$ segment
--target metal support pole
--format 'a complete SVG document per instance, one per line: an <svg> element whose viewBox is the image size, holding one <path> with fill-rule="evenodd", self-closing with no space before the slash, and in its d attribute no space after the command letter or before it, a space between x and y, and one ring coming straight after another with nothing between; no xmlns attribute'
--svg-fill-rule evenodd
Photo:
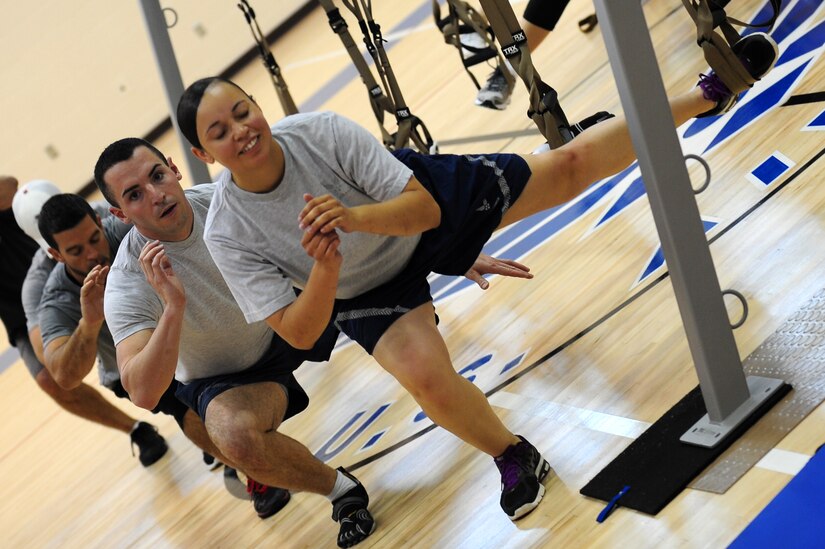
<svg viewBox="0 0 825 549"><path fill-rule="evenodd" d="M602 32L656 225L706 406L708 415L682 437L683 441L704 446L714 446L749 415L782 384L781 380L753 377L745 378L680 145L641 5L639 0L596 0L595 5Z"/></svg>
<svg viewBox="0 0 825 549"><path fill-rule="evenodd" d="M182 79L168 32L165 16L158 0L139 0L147 30L152 44L155 58L163 84L171 119L184 153L187 167L193 184L210 182L212 179L205 165L192 154L190 146L180 131L176 118L176 111L177 103L184 91Z"/></svg>

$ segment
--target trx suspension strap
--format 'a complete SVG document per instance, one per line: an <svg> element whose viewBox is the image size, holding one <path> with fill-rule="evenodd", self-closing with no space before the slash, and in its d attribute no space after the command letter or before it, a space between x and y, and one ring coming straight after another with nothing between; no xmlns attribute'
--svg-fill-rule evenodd
<svg viewBox="0 0 825 549"><path fill-rule="evenodd" d="M681 0L697 27L697 43L702 48L706 61L727 87L734 93L739 93L751 87L756 80L745 67L732 48L741 38L740 34L734 29L733 25L748 27L771 27L777 18L780 8L780 0L769 0L774 12L772 17L765 22L750 24L728 17L723 8L730 0ZM722 34L716 31L717 26Z"/></svg>
<svg viewBox="0 0 825 549"><path fill-rule="evenodd" d="M482 62L495 58L497 65L511 89L514 84L514 78L508 69L504 65L505 61L498 51L492 29L484 15L462 0L447 0L448 12L445 18L441 19L441 8L437 0L432 0L433 13L436 25L442 32L445 42L456 47L461 58L463 66L478 90L481 86L469 68ZM461 42L461 35L475 38L476 43ZM478 43L479 37L484 43Z"/></svg>
<svg viewBox="0 0 825 549"><path fill-rule="evenodd" d="M341 0L344 4L356 17L363 34L365 45L373 60L383 85L383 89L376 81L372 73L349 33L347 25L332 0L318 0L327 14L331 29L338 35L348 52L368 91L372 108L380 127L384 145L390 150L394 150L406 147L411 142L420 153L428 154L436 150L436 146L423 122L416 116L411 113L404 100L384 49L380 26L372 20L371 0ZM394 114L398 129L393 135L384 127L384 112Z"/></svg>
<svg viewBox="0 0 825 549"><path fill-rule="evenodd" d="M243 13L252 33L253 37L256 42L263 63L268 69L280 103L286 115L297 114L298 110L291 96L286 83L281 74L280 68L277 64L274 57L267 44L264 36L259 26L253 9L246 0L240 0L237 6Z"/></svg>
<svg viewBox="0 0 825 549"><path fill-rule="evenodd" d="M480 0L481 5L501 46L504 55L528 88L530 108L527 115L532 119L546 139L551 149L557 148L569 141L574 137L570 129L570 125L558 102L558 92L541 80L533 65L527 45L525 35L508 0Z"/></svg>

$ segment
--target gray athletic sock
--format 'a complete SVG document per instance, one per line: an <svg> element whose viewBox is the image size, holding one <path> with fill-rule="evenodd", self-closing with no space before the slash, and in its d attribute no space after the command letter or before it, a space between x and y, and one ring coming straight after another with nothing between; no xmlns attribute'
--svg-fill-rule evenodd
<svg viewBox="0 0 825 549"><path fill-rule="evenodd" d="M331 492L327 497L330 501L334 501L345 494L348 491L356 486L356 483L340 471L336 471L336 480L333 488Z"/></svg>

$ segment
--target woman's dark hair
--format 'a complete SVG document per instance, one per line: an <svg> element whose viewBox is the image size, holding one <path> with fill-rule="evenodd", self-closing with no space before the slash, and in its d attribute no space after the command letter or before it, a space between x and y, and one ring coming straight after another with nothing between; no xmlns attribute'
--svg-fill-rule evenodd
<svg viewBox="0 0 825 549"><path fill-rule="evenodd" d="M199 149L203 149L198 137L196 121L198 108L205 92L213 83L218 82L226 83L235 87L251 98L242 88L230 80L222 77L208 77L198 80L186 88L178 103L176 111L176 116L179 128L191 145Z"/></svg>

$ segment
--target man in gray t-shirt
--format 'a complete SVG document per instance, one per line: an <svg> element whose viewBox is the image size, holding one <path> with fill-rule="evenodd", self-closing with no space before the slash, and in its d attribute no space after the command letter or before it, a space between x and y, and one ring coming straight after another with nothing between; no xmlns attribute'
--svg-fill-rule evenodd
<svg viewBox="0 0 825 549"><path fill-rule="evenodd" d="M43 203L51 197L61 193L53 183L43 180L34 180L19 189L14 196L13 207L16 224L33 240L40 245L32 258L19 292L26 321L27 337L21 334L17 339L17 345L24 363L39 387L60 406L67 411L77 416L128 434L132 443L138 445L140 462L145 466L151 465L163 456L167 449L166 442L150 424L136 420L111 403L90 385L82 382L75 387L67 389L57 384L49 371L45 369L38 311L44 287L49 276L57 263L46 251L48 247L37 229L37 218Z"/></svg>
<svg viewBox="0 0 825 549"><path fill-rule="evenodd" d="M59 247L64 250L60 261L51 272L44 287L38 313L45 357L57 375L57 381L64 386L71 386L80 381L88 372L86 366L95 362L91 351L96 351L98 374L101 385L113 390L120 379L116 360L114 343L106 322L90 307L91 299L87 300L80 294L83 289L93 288L98 282L105 283L101 276L94 278L88 286L84 282L90 271L100 272L116 251L121 239L130 227L112 216L101 222L99 228L92 218L82 229L84 238L87 231L95 234L96 242L92 242L83 250L74 250L75 242L64 244L64 234L55 235ZM76 331L83 340L76 350L72 348L72 337ZM78 260L91 263L94 267L88 269L72 267Z"/></svg>
<svg viewBox="0 0 825 549"><path fill-rule="evenodd" d="M211 198L211 186L182 191L179 170L150 143L138 139L124 139L107 146L95 167L95 180L117 216L134 224L135 228L118 252L106 290L106 313L111 321L124 385L135 403L150 408L173 376L184 381L177 394L204 418L209 435L228 458L251 478L273 485L325 495L333 504L333 519L340 523L338 546L350 547L373 532L375 524L367 508L369 499L363 486L344 469L334 470L319 460L301 443L278 432L281 422L308 406L308 398L291 373L306 359L324 358L289 347L263 323L248 325L202 241L203 224ZM199 354L199 341L209 346L210 352ZM136 311L122 323L124 309ZM258 484L252 480L251 490L255 494Z"/></svg>

